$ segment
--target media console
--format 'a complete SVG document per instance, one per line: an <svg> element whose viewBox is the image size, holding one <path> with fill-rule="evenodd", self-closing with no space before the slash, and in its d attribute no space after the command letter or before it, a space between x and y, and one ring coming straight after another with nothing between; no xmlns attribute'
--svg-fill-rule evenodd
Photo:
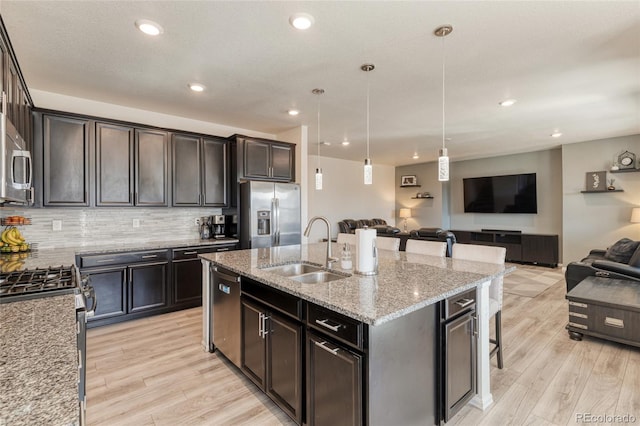
<svg viewBox="0 0 640 426"><path fill-rule="evenodd" d="M559 260L559 244L558 235L544 234L524 234L520 231L498 230L491 230L485 229L481 231L472 231L452 230L458 243L485 245L505 247L506 251L506 261L537 264L555 268L558 264Z"/></svg>

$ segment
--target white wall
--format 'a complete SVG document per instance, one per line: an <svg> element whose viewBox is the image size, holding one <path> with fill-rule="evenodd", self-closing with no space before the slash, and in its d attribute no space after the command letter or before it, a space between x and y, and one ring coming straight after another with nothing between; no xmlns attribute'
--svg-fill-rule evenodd
<svg viewBox="0 0 640 426"><path fill-rule="evenodd" d="M301 232L303 232L308 220L308 205L307 176L306 171L308 167L308 126L300 126L285 132L281 133L276 136L278 140L284 141L296 144L295 157L295 182L299 183L301 188Z"/></svg>
<svg viewBox="0 0 640 426"><path fill-rule="evenodd" d="M384 219L391 225L395 225L395 167L373 164L373 185L363 185L363 162L343 160L325 157L320 157L323 174L323 190L319 191L315 190L315 178L316 156L310 156L308 163L307 173L308 183L309 217L318 216L324 216L330 221L332 230L331 234L334 238L338 232L338 222L343 219L361 219L380 218ZM308 241L314 242L326 237L326 230L322 224L315 224Z"/></svg>
<svg viewBox="0 0 640 426"><path fill-rule="evenodd" d="M92 116L136 123L165 128L206 134L215 136L226 137L236 133L250 136L275 139L275 135L219 124L143 110L81 98L33 89L28 89L36 107Z"/></svg>
<svg viewBox="0 0 640 426"><path fill-rule="evenodd" d="M562 155L563 228L564 234L562 250L565 264L571 261L579 260L587 255L590 249L599 248L605 249L619 239L625 237L638 240L640 236L640 224L633 224L629 222L632 207L640 207L640 171L635 173L607 173L607 178L615 178L614 186L625 192L585 194L580 192L586 189L586 172L609 170L615 157L626 150L633 152L640 160L640 135L591 141L563 146Z"/></svg>
<svg viewBox="0 0 640 426"><path fill-rule="evenodd" d="M396 212L395 214L397 222L402 229L404 220L399 218L399 208L411 208L412 217L407 220L407 227L408 231L424 227L448 228L444 225L443 200L443 186L437 179L437 163L431 162L398 167L395 172ZM417 183L421 187L401 187L401 177L406 175L416 176ZM432 199L420 199L416 198L418 192L422 193L427 192L435 198Z"/></svg>

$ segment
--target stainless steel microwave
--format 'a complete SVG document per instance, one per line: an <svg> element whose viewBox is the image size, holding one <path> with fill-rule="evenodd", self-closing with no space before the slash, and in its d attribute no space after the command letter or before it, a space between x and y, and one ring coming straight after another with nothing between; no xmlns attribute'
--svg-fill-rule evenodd
<svg viewBox="0 0 640 426"><path fill-rule="evenodd" d="M27 149L26 142L18 133L14 125L8 120L6 112L7 111L6 98L4 92L2 95L2 112L0 115L0 204L8 203L29 205L33 202L32 185L32 161L31 154Z"/></svg>

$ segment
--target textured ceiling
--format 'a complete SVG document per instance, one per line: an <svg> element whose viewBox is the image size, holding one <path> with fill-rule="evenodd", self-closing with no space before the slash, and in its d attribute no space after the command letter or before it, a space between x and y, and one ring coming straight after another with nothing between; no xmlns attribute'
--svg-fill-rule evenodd
<svg viewBox="0 0 640 426"><path fill-rule="evenodd" d="M121 1L0 1L0 10L29 88L276 134L300 125L308 125L311 143L316 143L318 98L310 90L323 87L325 94L320 97L321 139L332 144L321 148L322 155L361 161L365 155L367 78L370 85L370 152L374 164L400 165L433 160L442 141L442 40L432 33L441 24L453 24L454 32L445 39L446 70L445 101L447 146L452 160L538 150L563 144L640 133L640 1L576 2L572 1L488 2L369 2ZM315 25L305 33L295 30L287 23L290 14L306 11L315 17ZM144 35L133 26L142 17L162 24L165 33L155 38ZM186 88L190 81L202 82L208 89L196 95ZM516 98L518 102L508 109L497 105L505 98ZM377 68L369 74L360 71L361 64L371 61ZM302 110L296 118L285 114L290 107ZM548 137L556 129L564 134L559 140ZM345 138L352 142L347 148L339 144Z"/></svg>

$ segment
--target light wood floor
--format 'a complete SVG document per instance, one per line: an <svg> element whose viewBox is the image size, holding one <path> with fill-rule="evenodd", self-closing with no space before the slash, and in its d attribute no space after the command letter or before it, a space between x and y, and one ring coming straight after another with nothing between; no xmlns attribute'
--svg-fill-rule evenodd
<svg viewBox="0 0 640 426"><path fill-rule="evenodd" d="M87 416L89 425L231 425L240 424L265 425L294 424L230 363L218 355L204 352L201 347L201 308L184 311L88 330L87 384L88 402ZM580 412L595 415L632 414L640 424L640 349L586 337L581 343L570 340L564 327L568 319L564 283L560 281L535 298L505 294L503 314L505 369L492 368L491 377L494 403L485 413L467 405L448 425L562 425L580 423L576 417Z"/></svg>

